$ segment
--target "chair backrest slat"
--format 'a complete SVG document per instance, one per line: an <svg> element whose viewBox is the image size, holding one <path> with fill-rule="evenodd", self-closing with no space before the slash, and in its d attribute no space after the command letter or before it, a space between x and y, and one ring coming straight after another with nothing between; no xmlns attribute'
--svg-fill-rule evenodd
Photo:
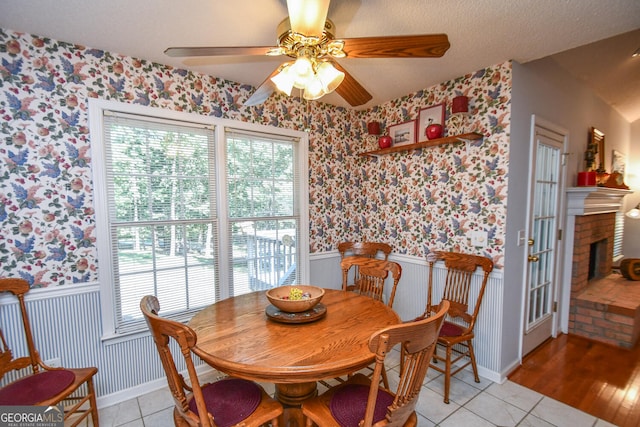
<svg viewBox="0 0 640 427"><path fill-rule="evenodd" d="M338 244L338 250L342 259L349 256L356 256L370 258L379 258L380 253L382 255L384 260L387 260L393 248L389 244L381 242L356 242L346 241ZM359 280L359 269L357 265L353 269L353 276L354 280L353 284L356 285Z"/></svg>
<svg viewBox="0 0 640 427"><path fill-rule="evenodd" d="M384 292L384 285L389 273L392 277L392 286L387 305L392 308L398 284L402 274L402 268L398 263L374 258L365 258L357 256L350 256L342 259L341 265L343 280L343 290L349 290L348 279L349 270L353 268L359 268L359 277L353 290L361 294L383 302Z"/></svg>

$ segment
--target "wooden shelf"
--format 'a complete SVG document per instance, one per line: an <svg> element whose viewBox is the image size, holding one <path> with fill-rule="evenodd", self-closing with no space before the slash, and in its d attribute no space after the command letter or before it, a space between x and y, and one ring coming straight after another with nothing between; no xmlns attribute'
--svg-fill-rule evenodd
<svg viewBox="0 0 640 427"><path fill-rule="evenodd" d="M476 140L483 138L482 134L474 132L451 136L426 141L422 141L417 143L398 146L393 146L388 148L365 152L357 154L360 156L366 156L377 157L383 155L394 153L402 152L448 144Z"/></svg>

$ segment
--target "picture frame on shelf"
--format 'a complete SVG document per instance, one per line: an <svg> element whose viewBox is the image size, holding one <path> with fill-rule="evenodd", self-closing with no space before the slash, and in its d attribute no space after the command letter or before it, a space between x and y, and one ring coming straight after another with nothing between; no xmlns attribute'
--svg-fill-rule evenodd
<svg viewBox="0 0 640 427"><path fill-rule="evenodd" d="M416 132L418 136L417 141L427 140L426 133L426 129L429 124L440 124L443 128L443 135L446 124L445 121L445 103L440 103L420 110L418 120Z"/></svg>
<svg viewBox="0 0 640 427"><path fill-rule="evenodd" d="M416 120L410 120L405 122L389 126L388 131L393 141L393 146L399 146L412 144L416 142Z"/></svg>

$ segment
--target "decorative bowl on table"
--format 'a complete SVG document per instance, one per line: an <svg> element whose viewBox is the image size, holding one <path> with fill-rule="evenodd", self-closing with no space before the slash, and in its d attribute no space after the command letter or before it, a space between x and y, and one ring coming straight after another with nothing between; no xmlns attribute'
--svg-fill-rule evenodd
<svg viewBox="0 0 640 427"><path fill-rule="evenodd" d="M266 295L271 304L283 312L292 313L300 313L310 310L320 302L325 292L324 288L308 285L287 285L267 290Z"/></svg>

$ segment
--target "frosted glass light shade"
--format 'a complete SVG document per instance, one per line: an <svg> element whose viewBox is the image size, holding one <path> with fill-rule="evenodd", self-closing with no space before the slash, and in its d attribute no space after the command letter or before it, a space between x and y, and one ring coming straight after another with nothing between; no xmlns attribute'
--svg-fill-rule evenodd
<svg viewBox="0 0 640 427"><path fill-rule="evenodd" d="M308 81L303 94L303 98L309 100L313 100L318 99L326 94L321 81L317 76L312 79Z"/></svg>
<svg viewBox="0 0 640 427"><path fill-rule="evenodd" d="M287 5L292 31L303 35L307 37L321 37L323 32L329 6L329 0L287 0Z"/></svg>
<svg viewBox="0 0 640 427"><path fill-rule="evenodd" d="M317 69L317 75L323 86L325 92L329 93L335 90L342 82L345 76L344 73L336 69L333 65L328 62L322 62Z"/></svg>
<svg viewBox="0 0 640 427"><path fill-rule="evenodd" d="M309 100L315 100L333 91L340 85L346 74L336 69L330 62L322 62L316 66L310 59L305 56L297 57L296 62L291 62L283 64L279 72L271 78L278 90L290 96L294 87L304 90L303 94L303 98Z"/></svg>
<svg viewBox="0 0 640 427"><path fill-rule="evenodd" d="M314 74L313 66L310 60L305 56L299 56L296 60L292 66L290 71L294 79L294 87L304 89L308 83L309 80L313 78Z"/></svg>
<svg viewBox="0 0 640 427"><path fill-rule="evenodd" d="M283 92L288 96L290 96L295 82L295 77L291 75L291 65L284 65L280 72L271 78L271 81L275 84L279 91Z"/></svg>

